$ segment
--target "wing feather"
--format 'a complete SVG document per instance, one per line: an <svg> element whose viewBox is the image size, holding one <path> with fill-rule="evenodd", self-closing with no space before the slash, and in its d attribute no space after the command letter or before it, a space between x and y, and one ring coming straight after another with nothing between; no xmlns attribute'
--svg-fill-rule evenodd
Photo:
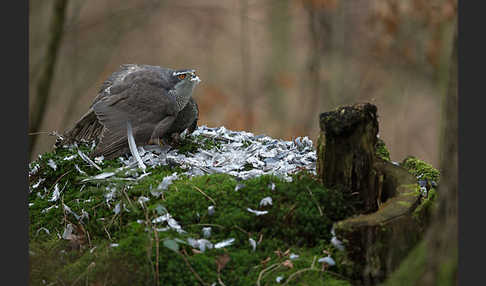
<svg viewBox="0 0 486 286"><path fill-rule="evenodd" d="M147 144L157 125L162 121L168 117L173 117L177 114L175 99L169 95L167 91L150 81L144 81L143 77L139 77L135 80L114 85L111 89L111 95L100 99L93 105L93 109L99 121L104 127L100 137L100 141L93 154L102 155L108 158L113 158L117 156L121 153L126 153L129 151L126 131L127 121L131 122L134 133L134 137L136 144L141 145Z"/></svg>

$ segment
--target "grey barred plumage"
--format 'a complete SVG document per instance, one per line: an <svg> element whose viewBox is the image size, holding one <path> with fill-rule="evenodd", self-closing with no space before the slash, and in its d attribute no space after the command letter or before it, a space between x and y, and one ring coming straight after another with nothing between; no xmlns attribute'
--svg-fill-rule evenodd
<svg viewBox="0 0 486 286"><path fill-rule="evenodd" d="M64 143L70 143L84 140L88 141L97 140L97 145L91 155L96 156L102 155L106 158L111 159L129 152L126 131L126 122L130 121L133 128L134 137L137 145L145 145L151 142L156 142L160 139L169 139L187 129L190 133L197 127L198 113L199 115L197 104L192 97L192 92L194 88L200 81L193 70L175 70L157 66L128 64L121 66L119 70L113 73L102 85L88 112L79 119L72 128L64 133Z"/></svg>

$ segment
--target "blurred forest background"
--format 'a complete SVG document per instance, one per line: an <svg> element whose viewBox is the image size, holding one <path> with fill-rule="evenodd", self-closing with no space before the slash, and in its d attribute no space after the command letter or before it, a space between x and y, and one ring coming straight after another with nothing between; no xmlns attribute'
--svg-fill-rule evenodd
<svg viewBox="0 0 486 286"><path fill-rule="evenodd" d="M87 111L102 82L122 64L131 63L157 65L174 68L195 68L202 81L193 94L200 107L199 125L224 126L233 130L242 130L288 140L300 136L309 136L313 141L318 137L318 114L344 104L370 102L378 106L380 137L385 140L394 161L401 161L406 155L414 155L438 167L442 100L446 94L454 25L457 17L457 0L224 0L188 0L184 1L152 0L44 0L29 2L29 113L31 121L30 133L39 132L32 148L30 160L52 148L56 137L46 135L51 131L63 132ZM42 92L48 95L44 106L39 96ZM31 142L36 135L30 135Z"/></svg>

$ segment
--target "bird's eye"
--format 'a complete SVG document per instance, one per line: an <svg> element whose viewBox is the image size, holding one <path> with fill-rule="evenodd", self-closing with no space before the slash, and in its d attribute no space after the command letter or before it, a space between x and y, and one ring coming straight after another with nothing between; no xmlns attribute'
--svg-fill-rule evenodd
<svg viewBox="0 0 486 286"><path fill-rule="evenodd" d="M181 80L185 79L186 75L187 74L180 74L179 73L178 78Z"/></svg>

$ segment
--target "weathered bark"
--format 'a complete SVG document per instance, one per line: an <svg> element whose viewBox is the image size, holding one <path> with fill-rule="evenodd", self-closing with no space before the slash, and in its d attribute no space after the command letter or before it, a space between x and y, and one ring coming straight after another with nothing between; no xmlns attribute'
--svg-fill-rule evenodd
<svg viewBox="0 0 486 286"><path fill-rule="evenodd" d="M355 284L375 285L385 279L387 275L397 268L406 255L422 237L426 226L426 220L421 219L424 214L418 212L417 208L421 201L417 189L416 179L404 169L376 157L373 169L382 177L381 194L377 199L383 203L377 211L369 214L365 214L350 218L336 223L334 227L337 235L344 240L346 240L347 254L348 259L354 264L351 277L356 280Z"/></svg>
<svg viewBox="0 0 486 286"><path fill-rule="evenodd" d="M375 191L376 179L376 174L373 172L372 167L375 160L375 147L377 139L378 127L378 123L376 115L376 106L368 103L342 107L334 111L323 113L320 116L320 123L321 133L325 139L325 149L321 156L319 166L319 173L325 186L332 188L339 188L347 192L359 192L363 204L362 208L363 212L368 213L374 211L378 208L377 199L377 192Z"/></svg>
<svg viewBox="0 0 486 286"><path fill-rule="evenodd" d="M377 156L375 147L377 142L378 124L375 106L367 103L342 107L330 112L322 113L320 117L321 132L317 148L318 160L317 165L318 173L325 186L352 193L359 193L362 203L360 215L338 222L334 226L337 236L345 242L348 262L353 265L350 275L356 284L373 285L384 280L388 274L395 270L406 255L422 237L426 224L424 209L417 209L421 201L416 178L405 169L382 159Z"/></svg>
<svg viewBox="0 0 486 286"><path fill-rule="evenodd" d="M68 2L67 0L56 0L54 3L54 8L52 20L50 28L50 37L45 60L46 64L37 87L37 96L36 103L30 117L30 125L29 132L31 133L36 132L41 125L44 115L54 74L54 70L57 60L60 46L63 34L63 30L66 14L66 10ZM33 134L29 146L29 157L31 157L36 141L38 135Z"/></svg>

